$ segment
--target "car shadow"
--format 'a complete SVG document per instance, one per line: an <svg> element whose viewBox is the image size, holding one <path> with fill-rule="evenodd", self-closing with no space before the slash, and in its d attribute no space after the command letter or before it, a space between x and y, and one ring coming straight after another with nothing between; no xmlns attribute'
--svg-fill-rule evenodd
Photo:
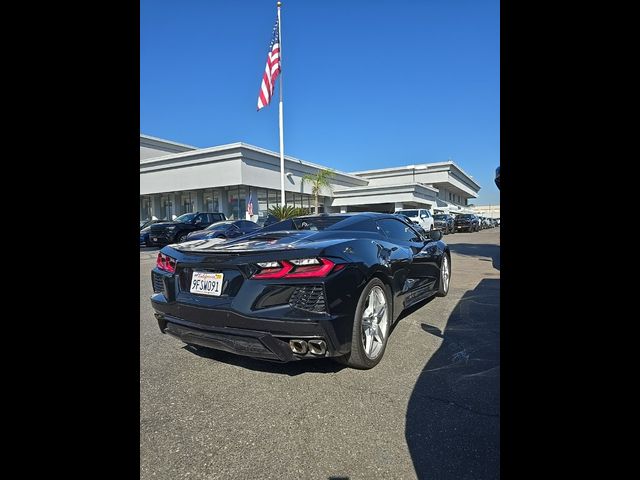
<svg viewBox="0 0 640 480"><path fill-rule="evenodd" d="M430 298L423 300L408 308L402 311L400 315L396 321L391 327L389 335L391 335L396 327L400 322L404 318L410 315L423 307L428 304L436 298L438 298L435 296L430 297Z"/></svg>
<svg viewBox="0 0 640 480"><path fill-rule="evenodd" d="M292 376L308 373L336 373L346 367L328 358L311 359L284 363L258 359L200 346L184 345L184 349L201 357L236 366L256 371L270 373Z"/></svg>
<svg viewBox="0 0 640 480"><path fill-rule="evenodd" d="M453 243L448 245L451 251L457 254L462 255L481 257L490 257L491 259L493 268L500 271L500 245L490 244L475 244L461 243L455 244Z"/></svg>
<svg viewBox="0 0 640 480"><path fill-rule="evenodd" d="M500 477L500 389L500 324L499 309L500 279L483 279L474 290L467 291L453 310L443 331L426 323L421 324L424 335L434 335L442 339L441 345L424 366L410 397L406 416L405 437L418 478L451 479L495 479Z"/></svg>

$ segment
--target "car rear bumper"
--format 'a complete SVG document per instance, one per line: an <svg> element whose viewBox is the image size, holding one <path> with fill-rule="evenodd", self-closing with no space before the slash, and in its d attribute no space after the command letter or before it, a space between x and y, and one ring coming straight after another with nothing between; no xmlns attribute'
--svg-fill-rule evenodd
<svg viewBox="0 0 640 480"><path fill-rule="evenodd" d="M277 319L269 318L249 317L229 309L202 308L178 302L168 302L163 294L157 294L150 297L161 332L174 336L186 343L199 345L241 355L282 362L345 355L350 349L350 335L353 318L337 315L319 315L315 318L281 318ZM305 354L294 354L289 344L289 340L325 340L327 350L321 355L315 355L309 352Z"/></svg>

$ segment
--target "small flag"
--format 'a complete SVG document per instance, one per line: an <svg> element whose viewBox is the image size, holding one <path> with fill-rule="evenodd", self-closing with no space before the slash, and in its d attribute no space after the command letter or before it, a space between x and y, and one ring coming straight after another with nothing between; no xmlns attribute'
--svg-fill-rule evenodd
<svg viewBox="0 0 640 480"><path fill-rule="evenodd" d="M252 192L250 192L249 201L248 199L247 206L247 213L249 216L253 216L253 207L252 196Z"/></svg>
<svg viewBox="0 0 640 480"><path fill-rule="evenodd" d="M269 104L275 88L275 82L280 73L280 52L279 29L278 20L276 20L271 41L269 47L268 55L257 104L257 109L258 111Z"/></svg>

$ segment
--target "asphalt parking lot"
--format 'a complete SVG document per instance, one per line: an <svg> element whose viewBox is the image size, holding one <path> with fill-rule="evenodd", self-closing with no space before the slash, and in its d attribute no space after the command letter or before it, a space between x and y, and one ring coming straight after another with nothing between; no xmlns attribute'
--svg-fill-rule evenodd
<svg viewBox="0 0 640 480"><path fill-rule="evenodd" d="M395 325L382 362L370 371L351 370L327 359L281 364L269 363L218 351L193 352L178 340L159 331L148 300L152 293L149 271L154 266L157 249L140 249L140 479L297 478L309 479L499 479L500 367L500 227L473 233L457 233L443 237L452 249L452 275L449 296L424 302L411 310Z"/></svg>

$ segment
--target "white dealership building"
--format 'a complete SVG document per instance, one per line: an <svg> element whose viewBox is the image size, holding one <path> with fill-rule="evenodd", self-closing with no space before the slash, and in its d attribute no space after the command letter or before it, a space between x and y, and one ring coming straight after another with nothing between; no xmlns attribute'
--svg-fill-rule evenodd
<svg viewBox="0 0 640 480"><path fill-rule="evenodd" d="M168 218L188 212L203 211L221 211L229 218L245 218L247 202L251 198L253 206L253 221L263 217L269 207L280 203L280 159L278 153L241 142L204 148L200 148L140 134L140 218ZM421 163L397 167L351 172L336 171L330 180L331 188L323 190L320 198L321 212L344 212L367 211L392 212L401 208L427 208L433 213L473 213L468 205L481 188L466 172L452 161ZM328 167L285 155L285 186L286 204L312 208L314 204L310 183L302 181L302 177Z"/></svg>

